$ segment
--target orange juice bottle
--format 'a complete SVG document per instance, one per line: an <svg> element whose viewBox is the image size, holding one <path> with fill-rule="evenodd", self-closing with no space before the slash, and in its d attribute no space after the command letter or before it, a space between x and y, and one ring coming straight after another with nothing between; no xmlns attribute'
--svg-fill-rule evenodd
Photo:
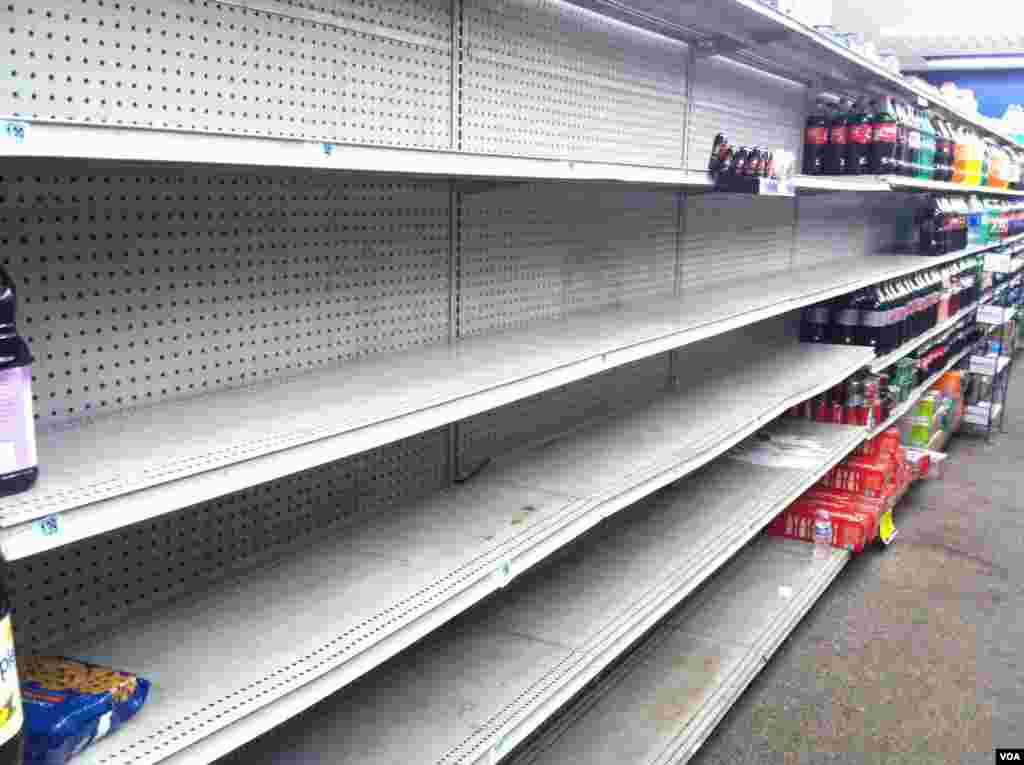
<svg viewBox="0 0 1024 765"><path fill-rule="evenodd" d="M968 156L969 150L967 138L963 131L957 131L954 147L954 155L952 181L956 183L965 183L966 181Z"/></svg>

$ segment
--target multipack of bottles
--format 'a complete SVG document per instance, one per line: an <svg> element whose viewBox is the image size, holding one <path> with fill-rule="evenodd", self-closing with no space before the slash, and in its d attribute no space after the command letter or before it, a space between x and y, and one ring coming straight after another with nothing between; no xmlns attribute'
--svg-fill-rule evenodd
<svg viewBox="0 0 1024 765"><path fill-rule="evenodd" d="M813 420L818 422L873 427L888 417L889 413L883 403L884 398L882 394L887 384L887 376L862 373L852 377L829 390L788 409L787 416L795 418Z"/></svg>
<svg viewBox="0 0 1024 765"><path fill-rule="evenodd" d="M708 166L708 171L714 175L757 177L775 177L776 170L773 152L758 147L732 146L724 133L717 133L714 139Z"/></svg>
<svg viewBox="0 0 1024 765"><path fill-rule="evenodd" d="M999 188L1022 188L1022 166L1024 154L1006 149L966 128L958 128L941 118L932 116L927 107L913 107L884 96L880 99L840 100L838 105L820 101L806 121L804 145L803 173L809 175L853 175L864 174L899 175L924 180L942 181Z"/></svg>
<svg viewBox="0 0 1024 765"><path fill-rule="evenodd" d="M949 264L862 289L836 299L804 308L801 317L801 341L874 347L879 355L883 355L929 330L978 299L977 259L967 258L954 264Z"/></svg>

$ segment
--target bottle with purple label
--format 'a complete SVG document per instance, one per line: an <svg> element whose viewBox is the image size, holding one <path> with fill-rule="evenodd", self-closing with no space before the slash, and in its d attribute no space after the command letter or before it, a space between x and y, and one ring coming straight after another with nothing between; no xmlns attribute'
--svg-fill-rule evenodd
<svg viewBox="0 0 1024 765"><path fill-rule="evenodd" d="M33 486L38 475L31 383L31 355L27 343L17 333L15 322L16 300L14 284L6 270L0 266L0 496L6 496L27 490Z"/></svg>

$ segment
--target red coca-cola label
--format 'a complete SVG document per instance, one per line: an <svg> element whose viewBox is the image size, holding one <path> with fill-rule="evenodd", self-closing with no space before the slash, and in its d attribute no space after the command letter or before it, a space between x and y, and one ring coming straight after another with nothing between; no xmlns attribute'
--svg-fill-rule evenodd
<svg viewBox="0 0 1024 765"><path fill-rule="evenodd" d="M872 135L873 142L877 142L895 144L897 140L898 129L896 123L877 123L873 126Z"/></svg>
<svg viewBox="0 0 1024 765"><path fill-rule="evenodd" d="M827 143L827 129L824 127L808 127L805 132L805 144L823 145Z"/></svg>
<svg viewBox="0 0 1024 765"><path fill-rule="evenodd" d="M869 144L871 140L872 129L870 125L864 124L860 124L848 127L848 140L853 143L864 144Z"/></svg>
<svg viewBox="0 0 1024 765"><path fill-rule="evenodd" d="M843 126L838 126L831 128L830 135L830 140L832 144L847 144L847 128L844 124Z"/></svg>

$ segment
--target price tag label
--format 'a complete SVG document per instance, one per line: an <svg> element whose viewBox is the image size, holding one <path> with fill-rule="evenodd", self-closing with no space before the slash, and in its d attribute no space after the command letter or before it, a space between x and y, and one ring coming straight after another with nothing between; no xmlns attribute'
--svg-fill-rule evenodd
<svg viewBox="0 0 1024 765"><path fill-rule="evenodd" d="M62 530L62 525L61 516L56 514L51 515L33 522L33 530L38 534L45 537L55 537L60 535Z"/></svg>
<svg viewBox="0 0 1024 765"><path fill-rule="evenodd" d="M1008 253L986 253L984 259L984 270L992 272L1001 272L1006 273L1012 271L1012 255Z"/></svg>
<svg viewBox="0 0 1024 765"><path fill-rule="evenodd" d="M895 539L898 534L894 524L892 513L892 509L888 509L880 518L880 537L884 544L888 545Z"/></svg>
<svg viewBox="0 0 1024 765"><path fill-rule="evenodd" d="M502 560L498 566L496 572L501 581L501 586L503 587L507 586L515 574L513 563L509 560Z"/></svg>
<svg viewBox="0 0 1024 765"><path fill-rule="evenodd" d="M321 144L322 153L324 157L330 157L334 154L335 144L326 142Z"/></svg>
<svg viewBox="0 0 1024 765"><path fill-rule="evenodd" d="M6 141L21 144L26 140L28 133L29 127L28 123L10 120L4 120L0 122L0 135Z"/></svg>

